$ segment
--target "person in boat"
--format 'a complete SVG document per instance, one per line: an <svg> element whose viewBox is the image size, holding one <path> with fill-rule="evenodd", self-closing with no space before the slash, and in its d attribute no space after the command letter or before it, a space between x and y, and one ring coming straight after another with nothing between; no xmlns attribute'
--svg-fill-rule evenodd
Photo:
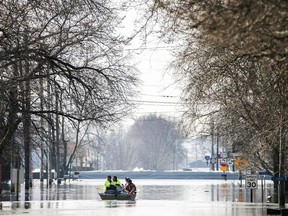
<svg viewBox="0 0 288 216"><path fill-rule="evenodd" d="M113 194L116 193L116 188L113 184L112 181L112 177L109 175L104 183L103 190L104 194L105 193Z"/></svg>
<svg viewBox="0 0 288 216"><path fill-rule="evenodd" d="M131 179L127 177L125 177L125 185L123 186L124 188L125 189L128 184L128 179Z"/></svg>
<svg viewBox="0 0 288 216"><path fill-rule="evenodd" d="M127 185L125 187L126 192L127 190L128 195L132 195L132 194L136 193L136 186L129 177L128 179L127 177Z"/></svg>
<svg viewBox="0 0 288 216"><path fill-rule="evenodd" d="M118 186L122 186L121 182L120 181L117 177L118 176L113 176L112 183L113 185Z"/></svg>
<svg viewBox="0 0 288 216"><path fill-rule="evenodd" d="M117 177L118 176L113 176L112 183L113 186L115 186L116 190L118 193L122 191L123 190L123 186L120 181Z"/></svg>

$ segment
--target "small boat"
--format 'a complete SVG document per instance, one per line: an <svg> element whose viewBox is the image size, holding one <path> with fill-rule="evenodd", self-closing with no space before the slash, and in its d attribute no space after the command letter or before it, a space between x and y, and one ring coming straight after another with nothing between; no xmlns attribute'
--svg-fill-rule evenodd
<svg viewBox="0 0 288 216"><path fill-rule="evenodd" d="M129 200L134 201L136 197L136 193L131 195L129 195L126 193L111 194L107 193L99 193L100 196L102 200Z"/></svg>

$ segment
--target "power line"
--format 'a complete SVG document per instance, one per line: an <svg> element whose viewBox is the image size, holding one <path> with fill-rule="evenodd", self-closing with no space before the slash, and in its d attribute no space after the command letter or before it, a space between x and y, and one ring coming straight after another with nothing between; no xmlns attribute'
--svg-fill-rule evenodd
<svg viewBox="0 0 288 216"><path fill-rule="evenodd" d="M137 100L130 100L130 102L143 103L147 103L144 105L151 105L149 104L154 105L152 104L157 105L184 105L187 103L178 102L174 102L168 101L170 102L166 101L168 102L162 101L153 101Z"/></svg>
<svg viewBox="0 0 288 216"><path fill-rule="evenodd" d="M167 95L162 95L148 94L142 94L140 95L147 96L157 97L168 98L179 98L179 96Z"/></svg>
<svg viewBox="0 0 288 216"><path fill-rule="evenodd" d="M145 50L150 50L165 49L176 48L181 47L180 45L177 45L173 46L163 46L147 47L131 48L127 48L123 49L126 51L130 51Z"/></svg>
<svg viewBox="0 0 288 216"><path fill-rule="evenodd" d="M178 114L186 112L182 110L178 111L154 111L148 112L150 111L140 112L135 112L132 114L137 115L149 114L154 113L161 113L166 114L164 113L169 113Z"/></svg>

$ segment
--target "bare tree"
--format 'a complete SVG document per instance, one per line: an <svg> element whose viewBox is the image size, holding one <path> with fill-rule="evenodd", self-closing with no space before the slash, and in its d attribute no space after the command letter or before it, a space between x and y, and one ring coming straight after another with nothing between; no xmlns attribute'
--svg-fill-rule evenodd
<svg viewBox="0 0 288 216"><path fill-rule="evenodd" d="M137 161L133 162L134 166L142 167L149 170L158 170L177 169L178 163L183 160L183 149L182 145L183 139L183 135L180 131L176 123L176 122L166 119L164 117L153 115L140 117L131 128L128 134L129 139L133 142L133 147L136 151Z"/></svg>
<svg viewBox="0 0 288 216"><path fill-rule="evenodd" d="M110 132L107 136L107 142L105 146L105 155L104 153L105 169L106 169L112 170L110 169L119 170L130 170L134 168L133 163L136 159L135 149L133 146L133 141L131 141L124 126L123 125Z"/></svg>
<svg viewBox="0 0 288 216"><path fill-rule="evenodd" d="M135 70L127 63L127 59L123 52L123 46L127 41L116 32L115 27L121 21L114 10L108 2L100 2L92 0L83 1L1 1L0 6L1 10L0 21L0 59L1 117L3 121L1 129L0 146L0 156L8 148L22 121L25 137L26 154L25 152L26 185L28 185L31 165L29 156L31 149L31 133L48 138L47 143L55 158L59 157L60 129L60 116L74 122L93 121L103 125L120 120L132 108L127 99L133 94L132 90L136 81ZM47 136L47 132L51 132L51 136ZM47 125L51 128L42 129ZM44 80L40 86L39 80Z"/></svg>
<svg viewBox="0 0 288 216"><path fill-rule="evenodd" d="M253 1L249 0L233 1L180 1L157 0L149 2L151 14L157 15L156 18L163 28L162 34L166 37L167 41L178 41L180 46L174 66L182 80L185 80L185 101L190 105L187 113L190 119L199 121L199 116L206 121L205 117L213 115L221 123L218 128L222 129L221 133L232 139L235 148L250 156L253 155L254 160L250 160L251 164L261 167L269 168L276 176L284 176L286 160L284 151L287 141L287 87L288 83L286 70L288 62L287 55L287 31L286 24L288 3L279 0L273 1ZM282 194L279 205L283 207L285 202L283 185L280 185L279 190ZM271 167L271 160L274 160Z"/></svg>

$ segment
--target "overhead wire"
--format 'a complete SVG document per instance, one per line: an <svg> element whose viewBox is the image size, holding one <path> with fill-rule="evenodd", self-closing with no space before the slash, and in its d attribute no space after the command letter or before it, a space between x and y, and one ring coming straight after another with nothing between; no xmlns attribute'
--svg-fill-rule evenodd
<svg viewBox="0 0 288 216"><path fill-rule="evenodd" d="M182 47L179 45L173 45L169 46L160 46L150 47L146 47L130 48L125 48L124 51L130 51L145 50L149 50L162 49L175 48Z"/></svg>
<svg viewBox="0 0 288 216"><path fill-rule="evenodd" d="M181 102L167 101L161 101L145 100L130 100L130 102L135 103L137 103L139 105L156 106L172 106L170 105L178 106L182 106L186 104L186 103Z"/></svg>
<svg viewBox="0 0 288 216"><path fill-rule="evenodd" d="M179 96L169 95L162 95L148 94L142 94L140 95L147 96L156 97L171 98L179 98Z"/></svg>

